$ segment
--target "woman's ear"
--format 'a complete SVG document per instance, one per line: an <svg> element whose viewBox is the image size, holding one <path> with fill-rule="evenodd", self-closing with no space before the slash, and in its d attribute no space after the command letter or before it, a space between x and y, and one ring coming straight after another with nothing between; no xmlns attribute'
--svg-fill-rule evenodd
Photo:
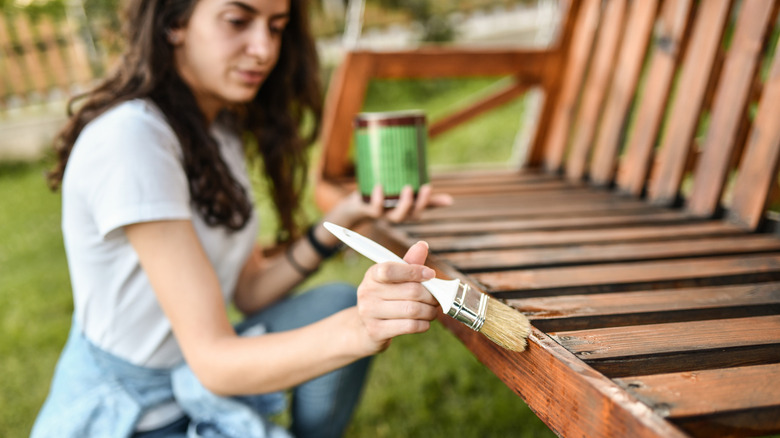
<svg viewBox="0 0 780 438"><path fill-rule="evenodd" d="M183 42L184 36L184 29L180 27L178 28L171 28L167 30L166 35L168 42L173 46L179 46Z"/></svg>

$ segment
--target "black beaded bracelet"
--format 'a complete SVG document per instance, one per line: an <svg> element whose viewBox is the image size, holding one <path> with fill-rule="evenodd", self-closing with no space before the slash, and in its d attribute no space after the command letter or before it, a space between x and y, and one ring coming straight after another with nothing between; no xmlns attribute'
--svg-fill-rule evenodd
<svg viewBox="0 0 780 438"><path fill-rule="evenodd" d="M307 277L311 274L317 270L317 268L312 269L308 269L304 267L295 260L292 253L293 245L288 245L285 251L285 255L290 265L303 277Z"/></svg>
<svg viewBox="0 0 780 438"><path fill-rule="evenodd" d="M341 242L333 246L327 246L323 244L316 238L314 234L314 230L317 224L314 224L308 228L306 235L309 242L315 251L319 254L322 259L326 259L332 256L338 252L342 247Z"/></svg>

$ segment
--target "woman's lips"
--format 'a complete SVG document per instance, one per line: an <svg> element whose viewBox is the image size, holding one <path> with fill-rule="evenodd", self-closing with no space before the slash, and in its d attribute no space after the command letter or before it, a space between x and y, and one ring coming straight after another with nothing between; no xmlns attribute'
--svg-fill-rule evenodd
<svg viewBox="0 0 780 438"><path fill-rule="evenodd" d="M262 83L266 76L265 71L243 70L237 70L237 74L243 82L249 85L258 85Z"/></svg>

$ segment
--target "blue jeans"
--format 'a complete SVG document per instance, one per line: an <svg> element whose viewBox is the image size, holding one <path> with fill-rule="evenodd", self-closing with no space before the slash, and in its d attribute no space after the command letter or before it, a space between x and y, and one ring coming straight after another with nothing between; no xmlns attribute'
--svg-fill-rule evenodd
<svg viewBox="0 0 780 438"><path fill-rule="evenodd" d="M296 438L320 437L325 438L342 436L350 420L359 399L367 373L370 358L365 358L344 367L299 385L292 390L291 415L292 419L291 432ZM262 322L269 332L287 331L308 325L356 304L356 292L354 287L348 284L336 283L319 287L298 295L284 299L254 315L237 325L236 329L239 333ZM160 438L186 435L187 422L180 420L170 425L156 430L135 434L135 438Z"/></svg>

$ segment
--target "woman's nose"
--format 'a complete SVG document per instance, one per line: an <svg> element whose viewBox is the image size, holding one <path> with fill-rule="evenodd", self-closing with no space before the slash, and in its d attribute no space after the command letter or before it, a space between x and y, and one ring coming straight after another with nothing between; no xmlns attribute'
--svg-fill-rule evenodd
<svg viewBox="0 0 780 438"><path fill-rule="evenodd" d="M257 28L252 30L250 33L247 45L247 53L251 56L257 58L260 63L267 63L274 58L277 46L274 36L268 28L267 26L257 26Z"/></svg>

